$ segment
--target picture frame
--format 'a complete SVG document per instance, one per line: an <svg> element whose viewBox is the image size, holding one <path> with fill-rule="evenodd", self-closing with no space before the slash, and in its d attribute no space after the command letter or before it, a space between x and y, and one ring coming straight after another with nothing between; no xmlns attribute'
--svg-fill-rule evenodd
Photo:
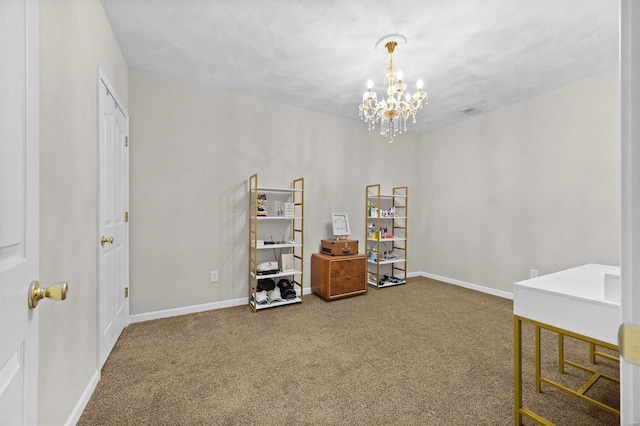
<svg viewBox="0 0 640 426"><path fill-rule="evenodd" d="M333 233L336 238L341 237L345 237L345 238L351 234L351 232L348 213L344 212L331 212L332 223Z"/></svg>

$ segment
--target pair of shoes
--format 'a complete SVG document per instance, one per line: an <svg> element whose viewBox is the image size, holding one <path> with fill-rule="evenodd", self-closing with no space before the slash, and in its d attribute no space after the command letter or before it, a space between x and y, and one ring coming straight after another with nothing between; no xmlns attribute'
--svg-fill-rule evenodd
<svg viewBox="0 0 640 426"><path fill-rule="evenodd" d="M384 274L380 280L379 283L379 285L383 285L388 283L390 279L390 277L386 274Z"/></svg>
<svg viewBox="0 0 640 426"><path fill-rule="evenodd" d="M399 284L397 283L402 283L405 281L400 278L394 276L390 276L392 277L389 277L389 282Z"/></svg>

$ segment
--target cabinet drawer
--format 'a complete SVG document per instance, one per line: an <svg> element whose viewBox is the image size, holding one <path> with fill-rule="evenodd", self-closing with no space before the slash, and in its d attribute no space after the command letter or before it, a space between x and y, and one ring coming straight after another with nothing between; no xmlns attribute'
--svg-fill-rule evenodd
<svg viewBox="0 0 640 426"><path fill-rule="evenodd" d="M356 292L361 292L366 289L366 282L364 274L353 275L340 277L332 279L330 285L330 297L340 295Z"/></svg>
<svg viewBox="0 0 640 426"><path fill-rule="evenodd" d="M365 273L366 258L361 258L359 259L348 260L338 261L332 261L330 266L331 278L353 275L359 275Z"/></svg>

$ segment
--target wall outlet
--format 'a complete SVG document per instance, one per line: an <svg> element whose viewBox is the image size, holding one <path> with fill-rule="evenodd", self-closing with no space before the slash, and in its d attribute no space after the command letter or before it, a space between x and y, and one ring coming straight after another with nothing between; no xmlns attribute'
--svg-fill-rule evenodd
<svg viewBox="0 0 640 426"><path fill-rule="evenodd" d="M210 282L213 283L218 282L219 280L218 272L217 270L215 271L211 271L210 274Z"/></svg>
<svg viewBox="0 0 640 426"><path fill-rule="evenodd" d="M530 273L529 271L530 278L534 278L538 277L538 270L536 269L530 269Z"/></svg>

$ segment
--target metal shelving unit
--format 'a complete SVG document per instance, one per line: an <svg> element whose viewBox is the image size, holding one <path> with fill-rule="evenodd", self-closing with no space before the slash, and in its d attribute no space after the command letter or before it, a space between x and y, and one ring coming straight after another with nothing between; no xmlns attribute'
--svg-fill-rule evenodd
<svg viewBox="0 0 640 426"><path fill-rule="evenodd" d="M380 184L366 186L365 214L367 234L365 238L367 250L367 257L368 273L367 280L369 285L378 288L389 287L406 283L407 277L408 197L408 186L394 187L391 194L382 194Z"/></svg>
<svg viewBox="0 0 640 426"><path fill-rule="evenodd" d="M302 303L303 299L304 251L304 177L293 180L289 188L269 187L259 187L258 182L258 175L254 174L249 177L249 228L248 291L248 303L253 312L263 309L298 303ZM288 278L293 285L297 295L295 299L276 301L266 304L257 304L257 290L259 279L269 279ZM272 250L276 261L281 266L276 255L276 249L281 253L292 253L294 261L294 270L279 271L274 273L262 274L258 272L258 265L268 259ZM267 201L267 212L273 212L264 216L258 214L259 194L270 195L276 199L270 205ZM283 215L273 214L275 207L275 202L293 204L293 215ZM273 234L284 237L278 241L273 241ZM262 239L267 237L272 238L268 242Z"/></svg>

